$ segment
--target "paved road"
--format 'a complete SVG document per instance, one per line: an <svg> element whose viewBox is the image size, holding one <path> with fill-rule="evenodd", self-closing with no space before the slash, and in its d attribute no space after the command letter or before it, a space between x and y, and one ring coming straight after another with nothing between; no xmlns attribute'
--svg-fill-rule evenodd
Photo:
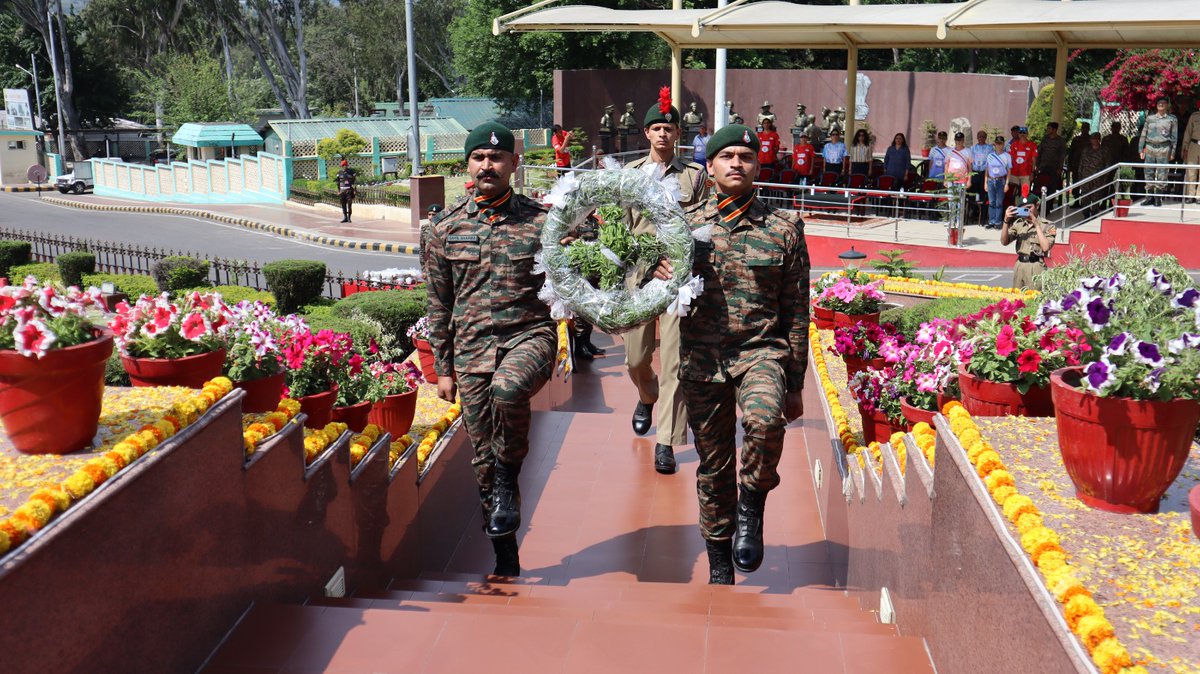
<svg viewBox="0 0 1200 674"><path fill-rule="evenodd" d="M190 251L216 257L262 262L294 258L324 261L331 271L342 271L349 275L364 271L418 266L415 256L338 249L276 236L266 233L196 218L158 214L138 214L74 209L40 202L32 195L0 193L0 227L34 230L48 233Z"/></svg>

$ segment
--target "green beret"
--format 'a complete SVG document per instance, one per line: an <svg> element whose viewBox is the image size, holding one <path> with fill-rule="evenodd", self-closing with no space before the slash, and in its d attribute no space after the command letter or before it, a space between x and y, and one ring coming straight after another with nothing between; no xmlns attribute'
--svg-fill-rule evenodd
<svg viewBox="0 0 1200 674"><path fill-rule="evenodd" d="M1031 193L1030 194L1021 198L1017 200L1017 206L1024 206L1039 203L1039 198L1037 194Z"/></svg>
<svg viewBox="0 0 1200 674"><path fill-rule="evenodd" d="M677 108L672 105L667 113L660 112L659 105L655 104L648 109L644 117L643 129L658 123L667 123L679 126L681 117Z"/></svg>
<svg viewBox="0 0 1200 674"><path fill-rule="evenodd" d="M495 122L487 122L473 129L467 136L464 148L466 158L476 149L485 148L502 150L512 153L515 148L515 141L512 132L504 126Z"/></svg>
<svg viewBox="0 0 1200 674"><path fill-rule="evenodd" d="M747 126L738 124L732 124L723 127L712 135L706 146L706 156L710 159L714 157L723 149L733 146L746 147L757 151L761 148L756 132Z"/></svg>

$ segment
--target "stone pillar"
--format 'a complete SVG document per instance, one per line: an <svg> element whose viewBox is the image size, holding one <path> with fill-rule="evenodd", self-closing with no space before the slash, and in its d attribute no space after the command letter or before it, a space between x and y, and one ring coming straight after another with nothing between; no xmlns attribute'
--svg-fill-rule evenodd
<svg viewBox="0 0 1200 674"><path fill-rule="evenodd" d="M421 220L427 217L427 211L432 204L440 204L445 207L445 177L440 175L424 175L410 177L410 224L413 229L419 231Z"/></svg>

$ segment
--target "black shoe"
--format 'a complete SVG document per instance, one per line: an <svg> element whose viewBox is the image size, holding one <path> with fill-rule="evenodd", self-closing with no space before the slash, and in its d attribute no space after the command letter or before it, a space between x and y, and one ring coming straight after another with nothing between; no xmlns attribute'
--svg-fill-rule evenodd
<svg viewBox="0 0 1200 674"><path fill-rule="evenodd" d="M1157 207L1162 207L1163 205L1163 201L1161 197L1155 197L1154 202L1154 206Z"/></svg>
<svg viewBox="0 0 1200 674"><path fill-rule="evenodd" d="M585 348L579 348L573 351L576 358L588 361L594 360L594 355L590 351Z"/></svg>
<svg viewBox="0 0 1200 674"><path fill-rule="evenodd" d="M739 487L739 497L736 514L736 524L733 542L733 553L734 565L737 570L746 573L758 570L763 560L763 518L766 494Z"/></svg>
<svg viewBox="0 0 1200 674"><path fill-rule="evenodd" d="M519 550L515 534L511 534L506 536L492 539L492 543L496 558L496 565L492 575L498 576L511 577L520 576Z"/></svg>
<svg viewBox="0 0 1200 674"><path fill-rule="evenodd" d="M519 467L497 461L495 469L491 498L492 506L489 512L485 532L491 538L500 538L514 534L521 524L520 509L520 498L518 482Z"/></svg>
<svg viewBox="0 0 1200 674"><path fill-rule="evenodd" d="M734 571L732 561L732 546L730 540L718 541L706 540L706 546L710 568L710 577L709 584L718 585L734 585Z"/></svg>
<svg viewBox="0 0 1200 674"><path fill-rule="evenodd" d="M655 469L658 473L666 475L674 474L677 469L677 465L672 446L660 443L655 445Z"/></svg>
<svg viewBox="0 0 1200 674"><path fill-rule="evenodd" d="M632 418L632 426L635 433L640 436L646 435L649 431L652 425L652 420L653 404L647 404L639 401L634 411Z"/></svg>
<svg viewBox="0 0 1200 674"><path fill-rule="evenodd" d="M339 222L344 223L350 222L349 221L349 219L345 217L343 217L343 219Z"/></svg>
<svg viewBox="0 0 1200 674"><path fill-rule="evenodd" d="M606 354L606 350L597 346L593 344L589 341L584 343L583 350L587 351L593 356L600 356Z"/></svg>

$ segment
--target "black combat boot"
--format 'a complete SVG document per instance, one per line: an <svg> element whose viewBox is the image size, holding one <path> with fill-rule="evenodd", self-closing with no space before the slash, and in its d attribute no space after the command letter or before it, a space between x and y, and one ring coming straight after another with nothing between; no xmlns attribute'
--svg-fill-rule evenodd
<svg viewBox="0 0 1200 674"><path fill-rule="evenodd" d="M632 418L632 423L633 429L637 435L646 435L649 431L653 422L653 403L648 404L639 401L636 406Z"/></svg>
<svg viewBox="0 0 1200 674"><path fill-rule="evenodd" d="M672 446L666 444L658 443L655 447L655 469L658 473L666 475L674 474L677 469L677 464Z"/></svg>
<svg viewBox="0 0 1200 674"><path fill-rule="evenodd" d="M497 461L494 476L492 494L492 505L484 532L491 538L499 538L514 534L520 526L520 499L518 483L519 466Z"/></svg>
<svg viewBox="0 0 1200 674"><path fill-rule="evenodd" d="M710 568L710 577L709 584L718 585L734 585L734 572L732 560L732 548L731 541L727 540L717 541L706 540L706 546Z"/></svg>
<svg viewBox="0 0 1200 674"><path fill-rule="evenodd" d="M492 575L507 577L520 577L520 567L518 545L515 533L509 535L491 539L496 558L496 565Z"/></svg>
<svg viewBox="0 0 1200 674"><path fill-rule="evenodd" d="M757 570L763 561L763 516L766 493L740 487L736 516L736 524L733 542L733 552L734 564L737 570L746 573Z"/></svg>

